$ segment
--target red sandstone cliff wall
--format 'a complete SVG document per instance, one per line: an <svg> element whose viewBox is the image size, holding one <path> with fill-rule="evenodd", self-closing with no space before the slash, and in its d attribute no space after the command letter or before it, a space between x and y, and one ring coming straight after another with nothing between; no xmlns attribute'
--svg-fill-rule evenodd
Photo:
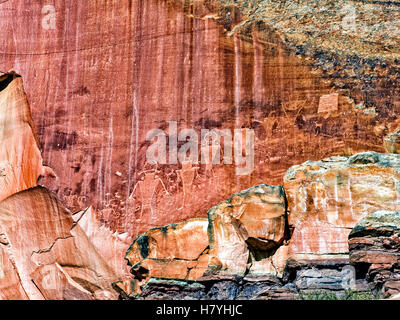
<svg viewBox="0 0 400 320"><path fill-rule="evenodd" d="M99 217L115 230L126 231L136 235L150 228L195 217L205 217L208 209L235 192L261 183L280 184L286 170L292 165L333 155L368 150L382 151L382 140L387 128L379 123L376 115L368 115L355 108L348 91L335 89L313 64L313 60L302 58L282 44L280 38L263 25L252 25L233 35L228 32L241 18L238 10L226 9L231 18L215 19L219 8L205 5L185 6L178 2L156 0L108 1L9 1L0 4L0 70L14 69L23 77L39 139L44 164L54 168L58 179L42 178L41 183L56 192L66 205L76 211L92 204ZM145 142L146 132L155 128L166 130L169 120L178 121L178 129L228 128L253 128L256 135L254 172L246 176L235 176L234 166L219 165L181 170L181 165L158 166L157 178L150 175L153 167L145 164L145 153L149 144ZM55 29L51 28L48 11L42 12L43 6L54 4ZM133 200L127 200L134 189ZM338 93L325 99L321 96ZM137 184L147 173L147 179Z"/></svg>

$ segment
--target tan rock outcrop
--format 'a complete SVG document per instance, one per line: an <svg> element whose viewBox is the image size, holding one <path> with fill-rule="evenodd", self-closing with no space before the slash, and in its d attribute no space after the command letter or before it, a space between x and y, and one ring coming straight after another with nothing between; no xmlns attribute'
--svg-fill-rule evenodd
<svg viewBox="0 0 400 320"><path fill-rule="evenodd" d="M209 218L210 260L209 268L217 270L218 274L244 275L249 268L251 274L272 274L277 272L272 261L272 257L288 235L286 227L286 199L282 186L259 185L231 196L228 200L211 209L208 214ZM279 255L280 257L285 250L281 249Z"/></svg>
<svg viewBox="0 0 400 320"><path fill-rule="evenodd" d="M8 286L23 289L27 296L21 294L16 298L43 299L111 299L116 298L116 294L111 287L111 283L117 280L119 275L113 269L112 261L108 261L108 256L101 256L79 223L74 222L72 215L57 199L51 192L41 187L36 187L13 195L0 203L0 229L7 244L2 246L2 259L6 268L6 273L10 275ZM2 295L9 296L9 290L0 290ZM4 286L0 278L0 289ZM8 252L5 256L4 246ZM11 263L14 269L9 269Z"/></svg>
<svg viewBox="0 0 400 320"><path fill-rule="evenodd" d="M290 168L286 174L284 184L290 211L288 218L290 226L294 231L289 250L289 260L298 261L331 261L343 259L348 259L348 251L347 236L360 219L377 210L398 210L400 206L400 156L391 154L381 154L373 152L367 152L348 157L334 157L318 161L309 161L303 164Z"/></svg>
<svg viewBox="0 0 400 320"><path fill-rule="evenodd" d="M34 127L27 98L24 91L22 78L14 73L10 73L0 77L0 172L0 201L17 192L36 186L39 176L46 170L42 165L42 158L39 148L39 144Z"/></svg>
<svg viewBox="0 0 400 320"><path fill-rule="evenodd" d="M129 265L132 267L131 272L143 285L151 278L183 279L188 280L196 280L202 276L208 265L208 237L207 233L208 221L205 219L192 219L185 222L152 229L141 235L136 238L128 250L126 256Z"/></svg>

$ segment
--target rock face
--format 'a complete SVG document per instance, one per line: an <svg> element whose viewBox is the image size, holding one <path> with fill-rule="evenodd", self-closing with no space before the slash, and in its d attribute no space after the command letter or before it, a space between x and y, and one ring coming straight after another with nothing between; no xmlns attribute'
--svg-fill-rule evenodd
<svg viewBox="0 0 400 320"><path fill-rule="evenodd" d="M0 54L0 70L16 69L24 78L45 165L51 166L58 175L58 180L41 179L40 183L55 192L74 213L91 205L99 218L114 230L136 236L151 228L197 217L205 217L208 209L236 192L262 183L281 184L284 173L290 166L312 159L319 159L346 152L351 153L370 150L383 151L382 142L399 108L396 74L385 60L391 58L385 49L374 51L381 55L375 60L367 59L362 47L349 50L351 35L345 35L347 41L336 41L341 30L333 30L341 16L339 7L350 1L341 1L337 9L332 0L327 6L336 14L327 17L319 5L307 6L310 1L300 1L294 5L273 1L242 1L235 6L229 1L174 1L156 0L108 1L103 4L70 0L44 7L43 3L7 1L1 3L0 23L2 50ZM162 129L166 135L175 136L174 129L170 130L168 121L177 121L177 132L189 127L199 133L201 129L253 129L255 133L254 170L247 175L235 177L235 165L194 164L183 168L182 163L152 166L146 162L145 155L150 143L145 138L150 129ZM376 9L372 14L388 21L396 20L398 8L392 4L368 4ZM327 29L321 21L330 23L330 38L322 44L317 41ZM386 25L375 26L366 22L365 32L386 29ZM296 26L296 19L311 17L304 25L313 27L305 31L302 24ZM369 43L368 47L389 37L378 32L378 40ZM334 45L336 59L325 55ZM355 54L343 57L340 52L350 51ZM363 36L362 41L368 41L369 36ZM364 12L367 5L359 4ZM377 79L372 85L368 79ZM194 191L197 197L188 197Z"/></svg>
<svg viewBox="0 0 400 320"><path fill-rule="evenodd" d="M193 219L185 222L153 229L137 237L129 248L126 254L126 258L131 268L131 272L140 283L138 285L143 285L151 278L179 279L186 280L196 280L202 276L208 265L208 243L207 228L208 224L206 219Z"/></svg>
<svg viewBox="0 0 400 320"><path fill-rule="evenodd" d="M388 135L384 138L384 144L386 152L391 153L399 153L400 149L400 130L396 130Z"/></svg>
<svg viewBox="0 0 400 320"><path fill-rule="evenodd" d="M126 233L122 234L114 233L107 227L99 223L99 222L92 208L90 207L83 211L76 213L72 216L75 222L84 232L95 249L117 275L118 279L129 279L130 277L129 267L126 265L126 261L124 260L126 252L132 242L132 238Z"/></svg>
<svg viewBox="0 0 400 320"><path fill-rule="evenodd" d="M126 249L131 241L127 234L122 235L114 233L100 224L90 208L74 215L62 204L52 192L43 187L37 186L39 176L56 179L54 172L49 168L42 165L42 159L27 100L23 89L21 77L12 72L0 77L0 170L1 174L0 201L0 299L28 299L70 300L79 299L114 299L118 296L110 284L118 279L129 279L128 269L123 260Z"/></svg>
<svg viewBox="0 0 400 320"><path fill-rule="evenodd" d="M347 289L378 292L382 289L389 295L393 295L399 287L399 270L399 213L379 210L394 210L399 204L399 190L400 156L395 154L379 154L371 151L348 157L335 157L317 161L312 161L290 168L285 177L285 189L281 186L260 185L233 195L226 201L209 210L208 226L204 220L202 233L192 228L191 236L186 236L190 243L201 237L203 246L193 245L193 257L189 257L185 247L186 260L190 261L206 251L200 251L209 247L209 252L196 278L190 278L187 266L181 267L179 263L181 255L175 248L178 242L174 238L181 229L168 227L151 230L137 238L126 255L136 279L145 281L133 284L134 290L127 288L126 284L119 284L119 290L124 298L157 299L173 299L185 297L192 299L296 299L300 292L311 292L315 290L327 290L343 295ZM162 268L153 262L163 257ZM208 228L208 243L204 230Z"/></svg>
<svg viewBox="0 0 400 320"><path fill-rule="evenodd" d="M267 274L281 274L283 270L276 270L272 261L274 254L285 262L287 250L279 248L288 236L286 226L286 199L282 186L274 186L260 185L233 195L226 201L208 211L209 223L208 229L210 241L210 269L216 270L220 274L243 275L250 270L250 274L258 275Z"/></svg>
<svg viewBox="0 0 400 320"><path fill-rule="evenodd" d="M374 289L378 290L383 288L386 296L391 296L400 293L400 212L378 211L367 216L360 221L351 232L349 236L350 261L355 267L358 272L358 277L366 279Z"/></svg>
<svg viewBox="0 0 400 320"><path fill-rule="evenodd" d="M0 77L0 178L0 201L17 192L36 186L39 176L46 170L42 165L42 158L40 153L38 140L31 116L28 102L24 91L22 78L15 74L6 74Z"/></svg>
<svg viewBox="0 0 400 320"><path fill-rule="evenodd" d="M73 221L72 215L56 198L52 193L41 187L36 187L13 195L0 203L0 227L6 243L2 245L2 250L8 253L8 265L12 264L17 272L19 280L18 285L22 287L28 298L33 299L110 299L115 298L115 294L110 285L118 276L104 258L97 251L81 227ZM8 282L8 278L2 277L3 281Z"/></svg>
<svg viewBox="0 0 400 320"><path fill-rule="evenodd" d="M385 151L397 154L400 102L399 73L399 1L278 1L184 0L68 1L47 4L40 1L0 1L0 70L17 70L24 78L28 96L24 95L21 78L12 72L0 78L0 297L22 299L105 299L117 297L110 284L122 294L159 298L170 294L201 299L280 298L294 295L305 288L340 290L349 260L348 234L359 221L377 210L399 211L399 156L375 153ZM369 263L367 276L390 293L397 290L395 253L397 239L383 240L390 253L368 253L359 239L350 255L358 267ZM146 157L153 146L155 129L167 156L154 164ZM131 282L122 258L125 246L137 237L127 256L135 279ZM217 145L208 140L216 130L227 134ZM224 161L204 161L211 153ZM373 248L381 250L380 239L373 239ZM208 221L199 220L217 203L222 203L210 210ZM202 130L215 130L208 135L202 136ZM184 143L193 136L193 144ZM285 185L273 187L263 183Z"/></svg>
<svg viewBox="0 0 400 320"><path fill-rule="evenodd" d="M289 250L289 259L297 262L302 261L307 263L320 260L324 263L331 259L333 264L348 259L348 249L347 238L352 228L364 217L378 210L398 210L400 195L400 156L391 154L380 154L373 152L367 152L348 157L334 157L319 161L309 161L301 165L290 168L286 174L284 184L290 209L289 222L294 231Z"/></svg>

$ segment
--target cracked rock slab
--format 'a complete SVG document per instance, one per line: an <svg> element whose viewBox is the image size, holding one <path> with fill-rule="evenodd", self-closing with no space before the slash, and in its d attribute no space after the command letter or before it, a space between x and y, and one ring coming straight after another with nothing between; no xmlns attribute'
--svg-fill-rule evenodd
<svg viewBox="0 0 400 320"><path fill-rule="evenodd" d="M113 299L117 297L116 292L112 290L111 283L119 278L113 269L92 244L85 232L79 224L75 224L71 213L58 200L54 194L42 187L36 187L15 194L0 203L0 226L2 231L7 237L8 245L1 247L3 275L7 273L8 277L0 277L0 294L8 297L10 293L9 286L13 288L13 292L20 292L16 298L40 300L45 299Z"/></svg>

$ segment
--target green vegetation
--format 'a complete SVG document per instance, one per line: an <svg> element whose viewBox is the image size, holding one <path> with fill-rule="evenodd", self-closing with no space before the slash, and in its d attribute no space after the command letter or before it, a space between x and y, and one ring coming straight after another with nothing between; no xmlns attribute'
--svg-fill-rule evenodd
<svg viewBox="0 0 400 320"><path fill-rule="evenodd" d="M378 300L384 298L379 294L375 294L370 291L355 291L350 289L343 292L345 293L338 293L330 291L321 290L317 290L309 292L301 291L299 293L298 300Z"/></svg>

